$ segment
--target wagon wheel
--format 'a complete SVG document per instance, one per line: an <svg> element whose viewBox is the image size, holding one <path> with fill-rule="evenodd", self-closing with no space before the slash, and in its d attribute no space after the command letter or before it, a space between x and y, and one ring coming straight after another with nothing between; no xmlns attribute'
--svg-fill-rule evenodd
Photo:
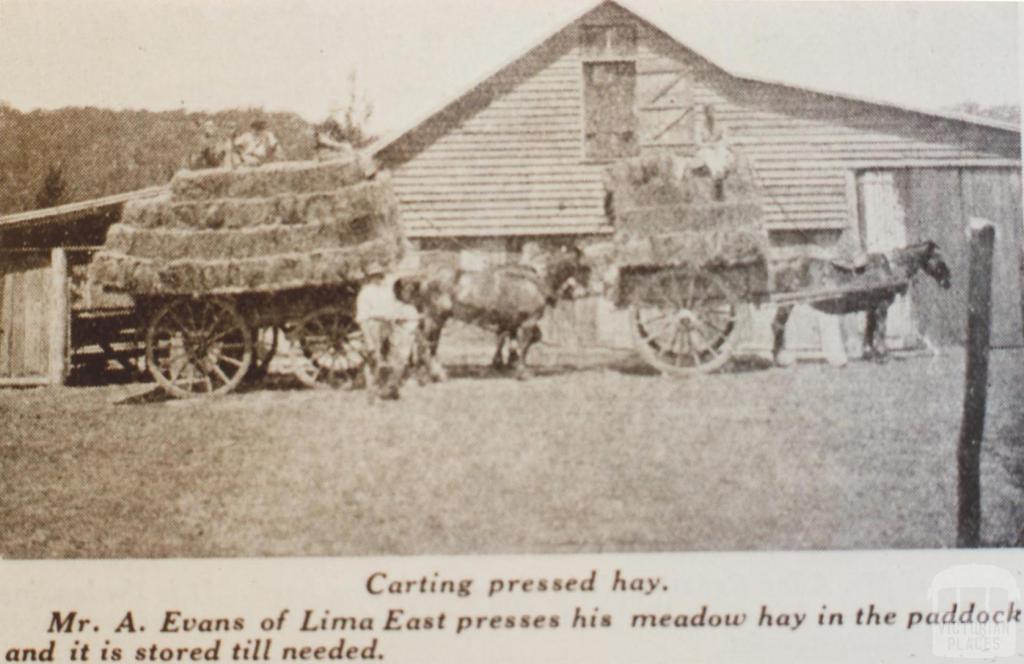
<svg viewBox="0 0 1024 664"><path fill-rule="evenodd" d="M279 342L279 329L275 326L254 328L253 333L253 348L254 352L253 359L247 378L251 380L260 380L265 377L268 372L270 364L276 354Z"/></svg>
<svg viewBox="0 0 1024 664"><path fill-rule="evenodd" d="M344 384L353 384L360 378L365 361L363 335L348 309L337 305L328 305L312 312L297 322L291 332L291 341L301 352L293 368L293 372L302 383L310 387L334 387Z"/></svg>
<svg viewBox="0 0 1024 664"><path fill-rule="evenodd" d="M739 301L721 278L711 273L692 274L674 272L655 275L643 286L631 311L631 323L637 348L648 364L668 375L685 376L700 372L711 372L720 368L729 360L738 331L737 314Z"/></svg>
<svg viewBox="0 0 1024 664"><path fill-rule="evenodd" d="M206 395L223 395L233 390L245 377L252 361L253 351L250 329L234 305L227 300L178 298L169 302L158 310L151 320L146 334L146 354L149 370L159 385L174 397L183 398Z"/></svg>

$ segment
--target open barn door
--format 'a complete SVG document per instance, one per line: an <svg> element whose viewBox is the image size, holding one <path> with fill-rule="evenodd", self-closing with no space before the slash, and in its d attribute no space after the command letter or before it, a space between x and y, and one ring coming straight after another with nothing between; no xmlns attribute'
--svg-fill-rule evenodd
<svg viewBox="0 0 1024 664"><path fill-rule="evenodd" d="M857 183L860 232L864 249L869 252L887 252L907 245L906 211L899 191L897 175L894 171L865 171L858 174ZM910 293L904 296L898 296L889 310L886 343L891 348L908 348L917 344L918 340L913 320Z"/></svg>

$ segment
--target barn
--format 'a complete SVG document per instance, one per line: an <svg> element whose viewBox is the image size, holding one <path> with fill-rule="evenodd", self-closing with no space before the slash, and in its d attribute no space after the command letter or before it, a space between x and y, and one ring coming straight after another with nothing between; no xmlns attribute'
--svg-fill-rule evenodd
<svg viewBox="0 0 1024 664"><path fill-rule="evenodd" d="M961 344L965 336L966 252L964 230L969 217L982 216L996 223L999 236L996 262L993 343L997 346L1022 345L1021 247L1022 243L1020 128L1002 123L914 109L732 75L636 14L611 0L603 2L415 125L376 146L376 158L393 173L407 231L424 256L457 261L467 267L512 260L527 240L592 242L615 232L605 210L604 172L618 159L659 152L691 156L697 147L702 119L709 111L750 166L762 197L767 232L776 249L812 245L835 250L852 247L878 252L929 238L938 242L952 264L954 285L949 294L921 281L890 313L890 343L904 347ZM623 321L599 305L582 314L596 318L590 343L614 343L622 338ZM748 339L752 347L767 345L765 312L752 311ZM817 339L812 318L804 320L803 345L813 353Z"/></svg>

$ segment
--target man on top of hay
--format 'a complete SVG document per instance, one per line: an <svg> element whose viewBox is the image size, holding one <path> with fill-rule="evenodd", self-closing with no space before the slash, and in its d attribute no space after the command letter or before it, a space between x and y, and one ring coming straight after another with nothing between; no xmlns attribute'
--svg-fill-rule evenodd
<svg viewBox="0 0 1024 664"><path fill-rule="evenodd" d="M215 168L223 166L232 150L231 141L222 139L216 123L212 120L207 120L200 126L200 135L198 143L199 151L191 156L189 166L192 170Z"/></svg>
<svg viewBox="0 0 1024 664"><path fill-rule="evenodd" d="M278 158L283 158L283 151L276 136L268 128L266 120L260 118L253 121L250 126L250 130L237 137L234 142L234 148L244 166L258 166Z"/></svg>
<svg viewBox="0 0 1024 664"><path fill-rule="evenodd" d="M315 147L317 158L322 161L327 160L351 158L356 154L352 144L345 137L341 125L333 118L328 118L325 122L315 127L314 132Z"/></svg>
<svg viewBox="0 0 1024 664"><path fill-rule="evenodd" d="M714 198L721 201L724 197L724 181L734 169L736 160L725 131L716 121L714 107L709 105L703 108L703 123L698 126L696 141L697 148L696 159L698 166L697 171L705 171L715 184Z"/></svg>

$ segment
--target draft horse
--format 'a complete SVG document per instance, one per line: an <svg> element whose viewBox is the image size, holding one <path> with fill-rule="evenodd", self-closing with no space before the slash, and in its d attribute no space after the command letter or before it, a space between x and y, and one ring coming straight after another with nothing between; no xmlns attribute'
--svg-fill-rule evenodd
<svg viewBox="0 0 1024 664"><path fill-rule="evenodd" d="M477 271L446 269L436 271L421 280L418 296L430 372L435 379L443 379L444 373L437 359L437 351L444 326L450 318L497 332L498 338L492 366L514 368L518 378L525 379L530 374L526 362L530 347L541 339L539 323L546 310L560 299L573 296L582 285L589 282L589 267L584 264L581 252L574 247L542 254L534 265L513 264L493 266ZM503 347L507 341L510 346L508 363L503 360Z"/></svg>
<svg viewBox="0 0 1024 664"><path fill-rule="evenodd" d="M867 315L864 337L864 358L884 362L888 359L888 350L885 343L887 314L897 295L905 294L911 281L920 271L932 277L944 290L950 287L950 270L935 242L927 241L890 252L868 254L865 266L856 268L826 259L806 258L799 270L810 280L800 285L812 291L834 289L843 293L835 297L812 301L809 305L822 312L835 315L864 311ZM784 304L779 306L772 324L773 340L773 356L777 364L781 364L780 355L785 345L785 329L794 304Z"/></svg>

